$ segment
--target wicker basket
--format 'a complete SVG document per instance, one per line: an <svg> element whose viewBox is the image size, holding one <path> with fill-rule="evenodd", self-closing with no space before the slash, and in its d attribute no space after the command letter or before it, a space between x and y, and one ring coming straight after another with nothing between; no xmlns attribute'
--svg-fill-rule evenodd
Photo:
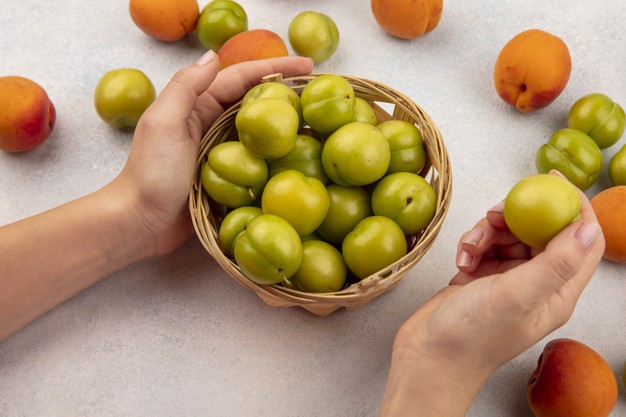
<svg viewBox="0 0 626 417"><path fill-rule="evenodd" d="M236 104L218 118L201 141L197 167L197 175L189 195L189 207L197 234L206 250L232 278L256 293L266 304L273 306L299 306L319 316L325 316L340 308L358 308L395 287L406 274L424 255L432 245L440 230L450 204L452 183L450 159L438 128L426 112L405 95L377 82L348 76L344 76L353 87L356 95L371 103L379 122L394 119L407 121L415 124L421 131L427 153L426 165L420 174L433 186L437 199L437 207L435 215L429 226L420 235L408 237L409 251L404 257L380 271L337 292L331 293L312 293L302 292L279 285L259 285L247 278L238 267L234 260L223 254L218 243L218 229L226 211L208 197L201 184L200 169L209 150L220 142L238 139L234 121L240 105ZM314 74L283 79L279 73L264 78L264 81L281 81L300 94L309 81L323 74Z"/></svg>

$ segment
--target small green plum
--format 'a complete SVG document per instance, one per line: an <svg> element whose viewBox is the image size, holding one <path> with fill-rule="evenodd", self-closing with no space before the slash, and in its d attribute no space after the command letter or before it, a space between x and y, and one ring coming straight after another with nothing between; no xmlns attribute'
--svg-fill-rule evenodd
<svg viewBox="0 0 626 417"><path fill-rule="evenodd" d="M346 78L339 75L331 74L325 74L312 79L303 89L301 93L301 102L304 121L313 129L323 135L332 133L342 126L353 121L355 108L355 93L353 88Z"/></svg>
<svg viewBox="0 0 626 417"><path fill-rule="evenodd" d="M345 238L342 244L342 254L347 266L359 279L363 279L390 265L407 254L407 246L406 237L397 223L387 217L374 215L363 219Z"/></svg>
<svg viewBox="0 0 626 417"><path fill-rule="evenodd" d="M340 37L338 29L334 21L328 15L313 11L305 11L298 14L290 23L288 27L288 38L293 49L298 55L311 58L315 63L319 63L328 59L334 54L338 47Z"/></svg>
<svg viewBox="0 0 626 417"><path fill-rule="evenodd" d="M298 270L302 257L302 243L296 230L285 220L281 217L269 214L263 214L251 220L244 231L236 238L234 245L234 256L237 264L245 276L254 282L260 284L275 284L287 282L292 275Z"/></svg>
<svg viewBox="0 0 626 417"><path fill-rule="evenodd" d="M567 123L568 127L579 130L590 136L597 144L601 150L609 147L616 143L624 133L626 126L626 116L623 108L606 95L599 93L591 93L577 100L571 108L568 114Z"/></svg>
<svg viewBox="0 0 626 417"><path fill-rule="evenodd" d="M535 174L524 178L514 185L506 196L504 204L504 217L506 224L510 230L520 241L533 248L544 249L553 237L572 222L580 218L580 210L582 203L579 189L567 180L559 176L550 174Z"/></svg>
<svg viewBox="0 0 626 417"><path fill-rule="evenodd" d="M319 240L307 240L302 243L302 257L299 269L296 272L289 280L293 288L304 292L325 293L340 291L345 285L347 277L347 268L341 252L336 248L327 242Z"/></svg>
<svg viewBox="0 0 626 417"><path fill-rule="evenodd" d="M228 141L217 144L208 152L207 159L201 166L201 182L204 189L210 197L218 203L231 208L252 205L259 198L268 179L268 169L265 160L250 153L240 141Z"/></svg>
<svg viewBox="0 0 626 417"><path fill-rule="evenodd" d="M360 122L352 122L343 126L333 133L326 141L322 150L321 160L325 171L331 181L340 185L355 185L362 186L371 184L383 177L389 166L391 156L388 142L377 128L368 123Z"/></svg>

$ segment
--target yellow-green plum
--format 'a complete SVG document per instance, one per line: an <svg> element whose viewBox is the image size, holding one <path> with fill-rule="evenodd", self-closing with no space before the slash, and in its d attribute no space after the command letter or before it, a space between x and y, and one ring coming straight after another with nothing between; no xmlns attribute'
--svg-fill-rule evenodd
<svg viewBox="0 0 626 417"><path fill-rule="evenodd" d="M251 153L263 158L280 158L292 150L296 143L300 120L297 112L291 104L284 100L273 98L265 98L251 101L244 106L240 108L235 118L235 124L239 139Z"/></svg>
<svg viewBox="0 0 626 417"><path fill-rule="evenodd" d="M301 95L301 102L304 120L312 129L321 134L330 134L349 122L353 121L354 115L356 98L354 90L351 84L343 77L333 74L325 74L317 77L310 81L303 89Z"/></svg>
<svg viewBox="0 0 626 417"><path fill-rule="evenodd" d="M389 143L391 155L390 163L386 174L397 172L407 172L418 173L423 169L426 159L426 152L421 132L414 124L401 120L390 120L377 125L378 128Z"/></svg>
<svg viewBox="0 0 626 417"><path fill-rule="evenodd" d="M245 276L254 282L260 284L276 284L286 282L299 268L302 256L302 243L296 230L284 219L278 216L269 214L263 214L251 220L244 231L236 239L234 245L234 256L237 264Z"/></svg>
<svg viewBox="0 0 626 417"><path fill-rule="evenodd" d="M220 225L218 235L218 241L221 249L226 256L233 256L233 251L234 243L236 239L246 228L249 222L263 213L261 208L256 206L242 206L230 211L223 219Z"/></svg>
<svg viewBox="0 0 626 417"><path fill-rule="evenodd" d="M297 136L296 144L293 149L283 157L266 159L269 170L270 177L280 172L290 169L298 171L308 177L312 177L316 178L326 185L330 181L324 170L321 162L322 142L308 135L301 134Z"/></svg>
<svg viewBox="0 0 626 417"><path fill-rule="evenodd" d="M385 176L376 185L372 193L372 207L374 214L388 217L396 222L401 228L405 235L411 235L416 234L426 229L434 217L436 212L437 199L434 189L423 177L411 172L396 172Z"/></svg>
<svg viewBox="0 0 626 417"><path fill-rule="evenodd" d="M544 249L553 237L572 222L580 218L581 199L578 188L562 177L550 174L535 174L524 178L514 185L506 196L504 204L504 219L509 229L520 241L533 248Z"/></svg>
<svg viewBox="0 0 626 417"><path fill-rule="evenodd" d="M261 199L261 203L264 214L272 214L282 217L292 225L300 236L306 236L316 231L328 212L329 204L329 197L326 188L322 182L315 178L306 176L295 170L285 170L271 177L265 186Z"/></svg>
<svg viewBox="0 0 626 417"><path fill-rule="evenodd" d="M348 267L359 279L363 279L390 265L407 254L407 246L406 237L397 223L387 217L374 215L363 219L345 238L342 244L342 254Z"/></svg>
<svg viewBox="0 0 626 417"><path fill-rule="evenodd" d="M391 156L389 144L382 134L380 130L368 123L360 122L351 122L335 131L326 141L322 150L322 162L325 172L332 181L340 185L356 185L361 186L371 184L383 177L389 166Z"/></svg>
<svg viewBox="0 0 626 417"><path fill-rule="evenodd" d="M347 277L347 268L341 252L336 248L330 244L324 241L311 239L302 242L302 257L300 266L290 280L292 287L298 290L306 292L325 293L340 291L344 287Z"/></svg>
<svg viewBox="0 0 626 417"><path fill-rule="evenodd" d="M353 230L360 221L374 214L371 207L371 198L367 191L361 187L355 186L343 186L332 183L327 185L327 190L329 197L329 209L326 216L320 226L318 227L317 232L324 240L334 244L341 244L346 235Z"/></svg>
<svg viewBox="0 0 626 417"><path fill-rule="evenodd" d="M337 49L340 37L338 29L332 18L325 14L313 11L304 11L295 16L290 23L288 27L288 38L293 49L298 55L311 58L316 64L326 60L332 56Z"/></svg>
<svg viewBox="0 0 626 417"><path fill-rule="evenodd" d="M215 146L208 152L207 159L201 166L201 182L204 189L210 197L218 203L231 208L235 208L254 204L260 196L268 178L268 169L265 160L250 153L240 141L226 141Z"/></svg>

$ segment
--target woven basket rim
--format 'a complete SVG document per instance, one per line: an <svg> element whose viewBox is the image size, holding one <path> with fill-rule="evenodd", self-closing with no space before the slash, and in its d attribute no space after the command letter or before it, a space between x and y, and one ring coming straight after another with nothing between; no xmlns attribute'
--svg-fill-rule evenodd
<svg viewBox="0 0 626 417"><path fill-rule="evenodd" d="M334 73L343 77L353 86L356 95L370 102L380 122L391 119L403 120L414 123L421 131L427 153L427 163L420 174L433 186L437 199L436 213L428 227L418 236L414 236L406 255L387 267L337 292L325 293L311 293L299 291L279 285L268 285L258 284L247 278L232 259L223 254L218 243L218 230L220 218L215 205L209 199L201 185L199 172L209 150L219 142L236 139L234 120L242 101L237 102L223 113L211 126L201 140L196 167L196 175L189 194L189 208L196 233L203 246L229 276L255 293L267 304L273 306L299 306L319 316L324 316L340 308L357 308L397 286L401 280L432 246L442 226L450 206L452 187L452 174L450 158L439 129L428 113L406 95L381 83L368 79ZM307 75L283 78L281 74L274 74L264 77L263 82L276 81L284 83L299 93L312 79L329 73L312 73ZM391 112L385 107L393 107Z"/></svg>

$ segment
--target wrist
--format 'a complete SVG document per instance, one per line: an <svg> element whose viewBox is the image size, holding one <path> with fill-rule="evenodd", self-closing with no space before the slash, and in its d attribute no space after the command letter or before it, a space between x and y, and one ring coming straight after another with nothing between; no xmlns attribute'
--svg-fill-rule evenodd
<svg viewBox="0 0 626 417"><path fill-rule="evenodd" d="M127 187L119 177L95 193L96 197L100 199L105 206L112 220L110 225L119 244L119 256L126 259L128 264L153 256L156 251L156 242L150 228L146 223L138 195L133 192L133 187Z"/></svg>
<svg viewBox="0 0 626 417"><path fill-rule="evenodd" d="M423 340L416 345L414 336L408 344L406 334L401 330L395 340L391 360L391 364L384 396L378 417L407 416L464 416L484 383L494 370L484 367L461 355L456 355L452 352L463 348L458 346L454 349L448 349L435 343Z"/></svg>

